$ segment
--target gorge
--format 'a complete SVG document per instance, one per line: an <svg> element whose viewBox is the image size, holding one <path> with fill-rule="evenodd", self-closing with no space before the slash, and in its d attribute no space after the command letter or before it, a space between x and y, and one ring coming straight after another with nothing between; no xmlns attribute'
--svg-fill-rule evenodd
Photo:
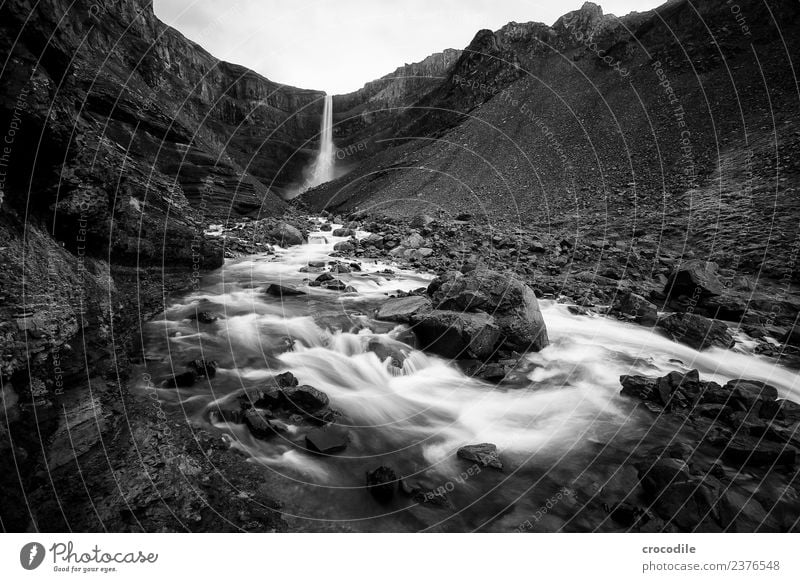
<svg viewBox="0 0 800 582"><path fill-rule="evenodd" d="M792 56L800 54L800 9L796 3L742 0L738 15L719 2L672 0L654 10L616 18L589 2L550 25L512 22L496 31L480 30L464 50L447 49L342 95L285 86L215 57L156 18L150 0L108 2L9 1L0 6L3 57L0 132L5 132L0 203L1 319L0 525L4 531L798 531L800 492L795 455L800 443L800 338L797 258L800 92Z"/></svg>

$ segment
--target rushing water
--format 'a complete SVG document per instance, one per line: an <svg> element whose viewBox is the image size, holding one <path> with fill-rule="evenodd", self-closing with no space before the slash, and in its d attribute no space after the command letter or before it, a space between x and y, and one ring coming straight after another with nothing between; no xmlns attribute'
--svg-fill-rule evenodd
<svg viewBox="0 0 800 582"><path fill-rule="evenodd" d="M217 376L186 389L157 389L168 414L183 415L209 428L211 410L235 407L242 390L257 386L278 373L290 370L300 381L324 391L350 430L350 445L334 456L311 455L302 444L307 427L290 424L285 435L264 441L253 438L244 425L217 423L231 447L243 451L251 462L260 464L294 528L312 530L406 531L429 530L511 530L553 500L561 489L588 480L604 484L640 440L654 437L651 419L620 395L620 374L662 375L673 370L699 369L702 378L723 382L738 377L765 380L796 400L800 386L796 374L748 353L746 337L734 351L712 349L701 353L671 341L649 329L600 316L572 314L565 305L550 301L540 302L552 344L543 351L528 355L531 369L525 382L507 386L492 385L466 376L452 363L416 350L402 341L409 337L403 326L373 320L374 309L391 293L425 287L431 276L372 261L362 261L362 271L335 276L356 289L358 293L343 293L303 285L319 273L299 271L314 261L329 261L334 244L342 239L320 231L311 234L307 244L230 262L205 278L201 290L178 300L158 319L147 325L147 372L156 379L183 371L184 362L200 357L219 361ZM450 507L419 503L400 494L388 506L377 503L364 488L365 472L384 463L423 488L447 490ZM593 529L597 520L576 514L576 497L562 496L541 522L543 529ZM477 469L454 455L459 446L485 442L497 444L505 471ZM280 298L266 295L262 289L271 282L300 286L308 295ZM376 344L405 354L401 369L375 355ZM199 324L189 318L198 311L214 311L222 316L213 324Z"/></svg>

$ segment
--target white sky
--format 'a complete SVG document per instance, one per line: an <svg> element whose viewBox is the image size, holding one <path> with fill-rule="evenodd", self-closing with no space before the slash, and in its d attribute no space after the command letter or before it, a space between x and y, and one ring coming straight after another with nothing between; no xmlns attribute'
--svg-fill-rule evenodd
<svg viewBox="0 0 800 582"><path fill-rule="evenodd" d="M430 54L448 48L465 49L478 30L485 28L496 30L511 21L521 22L536 21L552 24L563 14L579 7L584 1L494 0L153 0L156 15L218 58L246 66L279 83L336 94L358 89L369 81L389 73L405 63L418 62ZM598 0L606 13L623 15L635 10L643 11L660 5L665 0Z"/></svg>

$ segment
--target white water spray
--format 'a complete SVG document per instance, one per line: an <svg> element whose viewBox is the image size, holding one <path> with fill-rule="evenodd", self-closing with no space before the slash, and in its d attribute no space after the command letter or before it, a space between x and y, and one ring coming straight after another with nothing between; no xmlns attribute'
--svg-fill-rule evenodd
<svg viewBox="0 0 800 582"><path fill-rule="evenodd" d="M332 135L332 95L325 95L323 114L321 125L320 138L320 147L314 164L312 173L308 180L304 185L302 191L308 190L326 182L331 181L334 177L334 147Z"/></svg>

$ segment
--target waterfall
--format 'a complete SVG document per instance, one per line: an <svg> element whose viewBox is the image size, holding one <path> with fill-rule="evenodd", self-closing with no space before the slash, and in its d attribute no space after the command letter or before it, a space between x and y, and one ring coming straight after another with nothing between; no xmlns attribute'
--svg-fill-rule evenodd
<svg viewBox="0 0 800 582"><path fill-rule="evenodd" d="M334 179L334 148L332 134L332 96L326 94L324 100L324 106L320 134L320 144L319 151L313 165L313 171L302 189L304 191Z"/></svg>

